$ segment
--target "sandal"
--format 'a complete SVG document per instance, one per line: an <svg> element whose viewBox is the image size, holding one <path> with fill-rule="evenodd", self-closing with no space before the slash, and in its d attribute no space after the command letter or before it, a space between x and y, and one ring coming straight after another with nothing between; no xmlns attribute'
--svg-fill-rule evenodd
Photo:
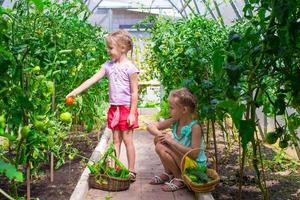
<svg viewBox="0 0 300 200"><path fill-rule="evenodd" d="M129 179L131 182L135 182L136 180L136 172L130 171L129 172Z"/></svg>
<svg viewBox="0 0 300 200"><path fill-rule="evenodd" d="M167 172L163 172L160 176L155 175L149 183L149 184L154 185L164 184L164 183L169 181L172 180L173 176L172 174L168 174ZM167 177L169 178L167 180L160 177L163 175L165 176Z"/></svg>
<svg viewBox="0 0 300 200"><path fill-rule="evenodd" d="M186 186L183 180L178 178L173 178L170 182L166 182L162 187L161 189L166 192L171 192L176 191L180 189L185 188ZM177 184L174 183L174 181L177 181Z"/></svg>

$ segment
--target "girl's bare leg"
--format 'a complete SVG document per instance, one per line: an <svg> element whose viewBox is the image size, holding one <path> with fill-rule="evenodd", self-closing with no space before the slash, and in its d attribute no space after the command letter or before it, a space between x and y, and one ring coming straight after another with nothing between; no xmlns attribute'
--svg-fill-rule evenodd
<svg viewBox="0 0 300 200"><path fill-rule="evenodd" d="M129 171L135 172L135 147L133 141L133 130L129 130L127 131L123 131L122 133L123 139L126 149L128 163L128 167Z"/></svg>
<svg viewBox="0 0 300 200"><path fill-rule="evenodd" d="M158 143L156 147L156 150L167 172L169 170L173 174L175 178L178 178L172 180L172 184L177 186L178 188L179 189L185 186L182 180L181 179L181 171L179 167L180 165L181 158L182 156L178 154L178 152L173 150L169 147L166 145ZM173 190L168 184L166 184L162 186L162 188L164 191L168 191Z"/></svg>
<svg viewBox="0 0 300 200"><path fill-rule="evenodd" d="M180 157L169 148L166 145L159 143L158 142L155 148L155 149L160 158L165 170L168 174L172 173L176 178L180 178L181 176L181 172L178 164L180 161Z"/></svg>
<svg viewBox="0 0 300 200"><path fill-rule="evenodd" d="M113 133L113 141L116 152L116 156L119 158L120 153L121 149L121 144L123 139L122 132L118 130L114 130Z"/></svg>

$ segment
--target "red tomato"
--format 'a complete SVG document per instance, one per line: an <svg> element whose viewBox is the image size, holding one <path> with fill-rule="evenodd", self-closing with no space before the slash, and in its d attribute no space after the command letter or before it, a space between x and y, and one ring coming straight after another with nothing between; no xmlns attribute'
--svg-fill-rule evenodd
<svg viewBox="0 0 300 200"><path fill-rule="evenodd" d="M119 166L117 166L115 167L116 171L119 171L123 169Z"/></svg>
<svg viewBox="0 0 300 200"><path fill-rule="evenodd" d="M68 105L72 105L74 103L74 99L71 95L70 97L66 98L66 104Z"/></svg>

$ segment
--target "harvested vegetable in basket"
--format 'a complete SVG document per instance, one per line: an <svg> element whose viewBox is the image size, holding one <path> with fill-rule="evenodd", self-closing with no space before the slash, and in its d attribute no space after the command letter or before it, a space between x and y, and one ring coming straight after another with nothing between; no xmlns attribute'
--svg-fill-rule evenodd
<svg viewBox="0 0 300 200"><path fill-rule="evenodd" d="M87 165L91 173L96 175L99 174L105 174L105 175L123 179L128 179L129 177L129 171L124 165L116 156L116 155L113 143L111 143L108 148L99 161ZM109 159L113 160L115 167L111 167L109 164Z"/></svg>
<svg viewBox="0 0 300 200"><path fill-rule="evenodd" d="M211 179L207 174L207 167L202 165L199 165L199 164L195 167L189 167L185 169L184 174L187 175L190 180L195 183L203 184L208 182L212 180Z"/></svg>

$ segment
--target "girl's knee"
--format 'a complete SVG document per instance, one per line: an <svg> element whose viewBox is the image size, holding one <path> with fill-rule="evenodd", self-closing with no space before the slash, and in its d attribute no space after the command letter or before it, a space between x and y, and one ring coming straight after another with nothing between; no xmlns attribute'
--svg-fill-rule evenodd
<svg viewBox="0 0 300 200"><path fill-rule="evenodd" d="M118 138L113 138L113 143L116 145L120 145L122 143L122 139Z"/></svg>
<svg viewBox="0 0 300 200"><path fill-rule="evenodd" d="M133 146L134 145L133 140L123 140L124 143L126 147L129 146Z"/></svg>
<svg viewBox="0 0 300 200"><path fill-rule="evenodd" d="M123 138L120 132L116 131L114 132L113 133L113 141L116 145L116 143L121 143L123 139Z"/></svg>
<svg viewBox="0 0 300 200"><path fill-rule="evenodd" d="M131 137L123 137L123 141L126 147L127 146L133 146L134 145L133 142L133 138Z"/></svg>
<svg viewBox="0 0 300 200"><path fill-rule="evenodd" d="M166 147L161 143L157 143L155 146L155 150L157 154L161 154L161 153L166 151Z"/></svg>
<svg viewBox="0 0 300 200"><path fill-rule="evenodd" d="M124 142L125 144L125 142L128 143L133 141L133 131L131 130L129 131L123 131L121 132L122 138Z"/></svg>
<svg viewBox="0 0 300 200"><path fill-rule="evenodd" d="M159 137L157 136L156 135L154 139L153 142L154 140L154 145L156 145L159 141Z"/></svg>

